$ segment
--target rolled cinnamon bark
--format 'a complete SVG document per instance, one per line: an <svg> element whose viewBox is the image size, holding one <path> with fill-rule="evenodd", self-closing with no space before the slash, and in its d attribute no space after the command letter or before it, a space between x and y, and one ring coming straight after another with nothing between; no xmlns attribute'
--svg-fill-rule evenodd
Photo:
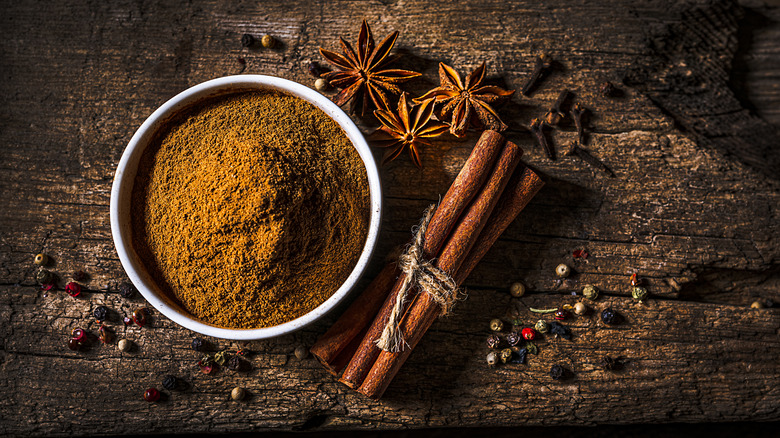
<svg viewBox="0 0 780 438"><path fill-rule="evenodd" d="M485 189L474 203L443 251L438 261L439 268L451 273L459 284L464 280L517 214L539 190L543 184L536 174L525 168L520 177L514 178L506 194L499 199L502 190L491 190L492 177ZM413 349L441 312L439 305L426 293L418 295L401 322L401 329L409 347L397 353L381 351L358 391L369 397L376 399L380 398ZM508 173L502 173L498 166L493 175L502 189L509 181L514 165ZM501 209L492 214L493 207L499 203L507 210ZM480 243L470 248L466 246L475 242ZM476 233L478 237L467 235L467 233Z"/></svg>
<svg viewBox="0 0 780 438"><path fill-rule="evenodd" d="M400 271L396 262L392 262L387 264L363 292L325 334L321 336L310 350L313 356L332 374L337 375L351 359L360 342L352 342L362 332L366 330L384 301L386 295L394 283Z"/></svg>
<svg viewBox="0 0 780 438"><path fill-rule="evenodd" d="M424 257L429 259L435 257L462 213L478 193L490 175L497 158L501 152L506 140L500 133L491 130L483 132L469 157L433 215L427 229L424 246ZM381 350L375 345L375 341L380 337L395 303L396 297L402 287L403 279L398 279L383 304L351 360L346 367L340 381L350 387L356 388L361 384Z"/></svg>

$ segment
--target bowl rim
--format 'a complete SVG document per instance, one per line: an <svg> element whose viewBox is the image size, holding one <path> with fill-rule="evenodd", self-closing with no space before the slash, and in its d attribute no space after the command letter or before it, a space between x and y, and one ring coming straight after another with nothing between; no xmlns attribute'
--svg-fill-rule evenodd
<svg viewBox="0 0 780 438"><path fill-rule="evenodd" d="M114 244L121 263L130 280L149 303L158 311L179 325L203 335L232 340L255 340L276 337L296 331L314 322L332 310L349 294L364 272L375 249L381 223L382 201L379 172L372 153L363 135L347 114L327 97L312 89L294 81L268 75L237 75L217 78L193 86L177 94L155 110L141 125L126 146L118 163L111 190L110 205L110 222ZM155 289L155 285L132 247L130 216L130 199L137 170L138 161L154 134L166 120L194 103L215 95L263 89L274 89L296 96L314 105L338 123L359 154L367 172L371 210L368 231L362 252L352 271L342 285L326 300L313 310L295 319L276 326L251 329L233 329L214 326L198 320L167 298L163 299ZM135 169L127 169L134 165Z"/></svg>

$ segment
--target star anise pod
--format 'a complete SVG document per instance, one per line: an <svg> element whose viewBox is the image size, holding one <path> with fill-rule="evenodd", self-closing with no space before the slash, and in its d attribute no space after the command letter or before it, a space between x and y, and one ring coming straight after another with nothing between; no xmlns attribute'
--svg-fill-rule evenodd
<svg viewBox="0 0 780 438"><path fill-rule="evenodd" d="M422 167L418 151L421 146L430 146L429 142L423 139L435 137L447 131L448 125L431 119L434 108L434 99L425 100L410 110L407 101L407 93L402 93L398 103L398 109L397 114L388 109L377 109L374 113L383 126L379 127L370 137L378 147L387 148L383 157L383 164L397 158L407 146L413 162L417 167Z"/></svg>
<svg viewBox="0 0 780 438"><path fill-rule="evenodd" d="M512 95L514 90L508 91L496 86L488 85L480 86L485 76L485 64L484 62L462 81L458 73L451 67L443 63L439 63L440 86L432 90L414 101L419 102L431 98L435 98L436 102L445 104L440 111L440 120L451 119L450 132L457 137L463 137L470 122L480 128L502 131L508 128L490 105ZM476 114L476 120L472 118Z"/></svg>
<svg viewBox="0 0 780 438"><path fill-rule="evenodd" d="M321 55L329 62L340 70L322 74L323 78L342 90L333 100L337 105L341 106L351 101L350 113L354 113L358 104L360 107L360 113L363 117L368 112L371 101L377 109L386 109L390 107L387 93L398 95L403 92L396 84L407 81L422 74L416 72L397 69L384 69L390 61L388 55L392 49L399 34L398 30L392 33L376 47L368 23L364 20L362 24L358 39L358 51L356 52L350 44L340 37L343 55L320 48Z"/></svg>

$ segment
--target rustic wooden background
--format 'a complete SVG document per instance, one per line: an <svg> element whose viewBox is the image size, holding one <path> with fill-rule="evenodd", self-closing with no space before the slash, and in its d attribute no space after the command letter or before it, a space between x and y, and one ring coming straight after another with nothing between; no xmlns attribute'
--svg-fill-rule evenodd
<svg viewBox="0 0 780 438"><path fill-rule="evenodd" d="M780 140L780 11L777 2L652 1L561 2L555 1L373 2L186 2L133 1L2 2L0 57L0 394L0 435L60 435L348 429L442 426L567 425L780 419L779 308L749 309L754 300L780 300ZM491 82L518 89L530 73L536 52L547 51L556 61L555 70L529 98L517 95L500 111L511 128L508 137L525 147L524 161L540 171L549 182L466 282L471 295L453 317L435 323L380 402L369 401L337 383L311 358L301 361L291 355L297 345L309 346L337 316L289 336L248 345L257 352L249 372L200 373L190 344L193 334L155 313L150 327L124 329L119 317L145 304L142 298L122 300L115 288L125 277L112 243L109 224L109 194L116 163L133 132L156 107L187 87L215 77L243 73L264 73L313 84L306 67L320 46L335 48L339 34L354 42L364 16L378 38L399 29L398 52L406 55L402 64L424 72L426 78L410 85L417 94L435 82L438 60L466 71L487 60ZM594 308L614 307L626 318L620 326L606 327L592 314L572 320L573 342L546 340L526 364L489 369L484 362L488 320L514 312L531 324L530 306L552 306L576 300L570 295L589 282L606 291ZM387 208L374 273L388 249L406 240L423 207L444 193L476 140L475 133L464 140L444 138L422 152L423 170L416 170L405 155L381 170ZM572 156L549 161L522 127L545 111L563 86L592 111L590 151L618 175L610 179ZM122 354L113 343L74 353L67 348L69 330L80 325L96 333L92 310L102 304L113 310L110 325L137 345L134 351ZM53 257L52 269L64 278L79 267L89 274L88 291L76 300L59 291L46 294L35 285L32 257L41 251ZM165 402L146 404L140 394L172 373L188 383L186 390L168 392ZM647 279L652 298L641 305L629 298L628 276L635 272ZM273 35L282 43L274 50L241 48L241 34ZM628 358L626 369L609 374L596 366L603 353ZM523 280L531 291L522 300L511 299L506 289L515 280ZM617 84L623 96L605 99L596 90L605 78ZM553 135L560 152L574 137L570 122ZM573 377L560 383L546 375L554 362L565 366ZM561 283L552 272L561 261L571 264L577 274ZM252 395L240 404L229 400L229 391L240 384ZM572 251L583 248L591 254L587 260L572 260ZM229 341L211 340L218 348L236 348Z"/></svg>

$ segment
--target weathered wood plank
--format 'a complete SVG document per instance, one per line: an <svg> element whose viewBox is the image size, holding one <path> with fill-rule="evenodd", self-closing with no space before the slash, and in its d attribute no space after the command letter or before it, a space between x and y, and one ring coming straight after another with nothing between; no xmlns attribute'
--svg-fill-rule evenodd
<svg viewBox="0 0 780 438"><path fill-rule="evenodd" d="M301 2L224 4L220 2L19 2L4 6L0 20L5 36L0 45L0 202L0 397L0 434L21 436L107 433L226 432L305 427L340 428L766 420L780 419L778 310L747 310L754 299L780 300L780 194L777 179L762 163L736 153L770 150L776 131L777 24L760 17L776 17L780 8L751 4L746 12L725 2L652 2L637 6L620 1L573 5L567 2L507 2L495 1L459 4L420 2ZM299 361L291 355L296 345L310 345L336 315L290 336L250 344L257 352L250 373L200 374L188 346L193 334L156 313L151 328L125 330L118 317L145 303L140 297L123 301L114 289L125 277L111 242L108 209L114 167L133 132L158 105L189 86L219 76L242 73L272 74L311 84L306 65L319 58L317 47L335 47L340 34L354 41L360 18L368 18L377 38L398 29L403 66L424 72L426 78L409 86L416 95L435 82L437 62L444 61L464 72L486 60L490 82L518 89L529 74L536 52L550 52L559 65L530 97L515 96L500 112L510 126L509 137L525 149L524 160L549 181L466 282L471 294L452 318L435 323L381 402L370 402L338 384L312 360ZM534 321L525 307L559 305L588 282L607 292L596 307L614 306L626 316L625 324L606 328L592 315L571 321L574 341L546 341L528 363L489 371L483 364L487 321L517 306L529 324ZM387 208L373 273L393 246L405 243L422 210L446 190L477 138L473 134L464 140L444 138L422 153L424 168L418 171L405 156L382 169ZM523 126L543 113L564 86L591 111L588 150L617 174L611 179L571 156L548 161ZM114 311L110 324L139 347L126 355L110 345L75 354L66 348L68 332L79 324L95 331L91 310L102 303ZM46 295L34 286L32 256L43 251L55 259L51 268L65 279L75 268L90 273L89 292L75 300L58 291ZM161 404L145 404L140 393L172 372L191 384ZM635 271L647 279L653 299L640 306L628 297L627 277ZM276 35L281 47L271 50L241 48L239 38L245 32ZM632 361L624 370L610 375L594 367L601 354L623 355ZM573 371L573 379L554 384L545 373L557 361ZM562 153L575 134L568 121L551 136ZM515 280L523 280L532 292L521 300L511 301L506 289ZM247 387L253 395L244 403L229 402L227 393L235 384ZM618 99L600 96L597 85L608 78L623 91ZM561 282L552 271L560 262L570 262L577 275ZM572 260L571 252L584 247L592 254L587 260ZM746 112L746 106L765 118L769 124ZM372 130L371 121L359 123L365 133Z"/></svg>

